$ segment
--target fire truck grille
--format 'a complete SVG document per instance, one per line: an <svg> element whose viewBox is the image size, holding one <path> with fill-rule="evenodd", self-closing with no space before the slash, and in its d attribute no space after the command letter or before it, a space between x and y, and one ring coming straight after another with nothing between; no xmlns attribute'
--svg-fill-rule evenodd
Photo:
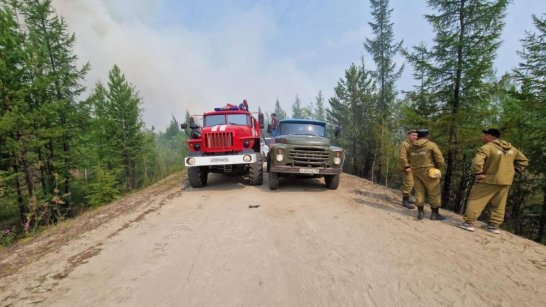
<svg viewBox="0 0 546 307"><path fill-rule="evenodd" d="M206 134L205 137L205 142L206 148L213 149L228 149L232 147L233 145L233 133L231 132L211 132L213 133Z"/></svg>
<svg viewBox="0 0 546 307"><path fill-rule="evenodd" d="M325 151L324 149L318 148L305 148L297 147L289 150L288 157L294 161L294 165L299 166L324 166L328 160L330 156L329 152Z"/></svg>

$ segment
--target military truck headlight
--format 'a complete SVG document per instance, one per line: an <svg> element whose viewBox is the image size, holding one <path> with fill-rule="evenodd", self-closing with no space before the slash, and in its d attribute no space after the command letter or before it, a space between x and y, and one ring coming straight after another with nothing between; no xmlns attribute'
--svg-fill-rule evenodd
<svg viewBox="0 0 546 307"><path fill-rule="evenodd" d="M250 155L247 155L243 156L243 161L246 162L250 162L252 158L251 157Z"/></svg>
<svg viewBox="0 0 546 307"><path fill-rule="evenodd" d="M187 162L188 165L194 165L195 163L195 159L193 158L187 158L186 162Z"/></svg>
<svg viewBox="0 0 546 307"><path fill-rule="evenodd" d="M194 150L199 151L201 146L200 145L199 143L196 143L193 145L194 149Z"/></svg>
<svg viewBox="0 0 546 307"><path fill-rule="evenodd" d="M276 160L279 162L281 162L284 158L283 154L281 153L276 155Z"/></svg>
<svg viewBox="0 0 546 307"><path fill-rule="evenodd" d="M250 141L249 140L245 140L244 142L243 140L243 145L246 149L247 148L250 146Z"/></svg>
<svg viewBox="0 0 546 307"><path fill-rule="evenodd" d="M334 154L334 160L333 160L335 165L340 165L342 161L342 157L343 153L342 151L335 151Z"/></svg>

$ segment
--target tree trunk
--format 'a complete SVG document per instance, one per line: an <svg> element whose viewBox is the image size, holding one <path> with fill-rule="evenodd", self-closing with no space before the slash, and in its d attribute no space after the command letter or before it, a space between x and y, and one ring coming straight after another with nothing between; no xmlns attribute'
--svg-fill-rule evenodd
<svg viewBox="0 0 546 307"><path fill-rule="evenodd" d="M447 166L445 179L442 194L442 200L443 206L453 209L454 205L452 202L452 194L451 196L454 168L457 155L457 128L458 120L457 116L460 103L460 96L462 77L463 53L463 43L465 32L465 14L464 16L465 1L462 0L459 9L459 24L460 26L457 50L457 61L455 75L453 97L451 103L451 119L450 121L448 141L449 147L447 161Z"/></svg>
<svg viewBox="0 0 546 307"><path fill-rule="evenodd" d="M546 224L546 188L543 188L543 191L544 195L542 209L539 225L537 237L535 241L541 243L543 242Z"/></svg>
<svg viewBox="0 0 546 307"><path fill-rule="evenodd" d="M21 189L21 185L18 172L19 172L19 168L16 157L15 155L12 155L13 163L13 167L15 174L14 180L15 184L15 188L17 196L17 200L19 209L20 219L21 226L23 226L25 222L25 215L28 211L28 209L25 205Z"/></svg>

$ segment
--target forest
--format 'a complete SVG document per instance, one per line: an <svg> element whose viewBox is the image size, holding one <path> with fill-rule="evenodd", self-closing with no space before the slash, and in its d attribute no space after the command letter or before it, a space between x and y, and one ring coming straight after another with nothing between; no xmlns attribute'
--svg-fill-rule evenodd
<svg viewBox="0 0 546 307"><path fill-rule="evenodd" d="M56 15L50 1L0 1L0 241L1 245L9 245L16 237L31 235L41 227L60 222L87 209L111 202L122 195L149 185L174 172L183 169L184 144L185 136L174 116L164 132L146 128L142 118L142 100L137 89L128 81L118 67L114 65L109 72L107 84L98 83L84 95L86 89L81 85L91 65L78 66L73 47L76 37L70 32L62 18Z"/></svg>
<svg viewBox="0 0 546 307"><path fill-rule="evenodd" d="M431 139L439 145L446 160L442 186L442 208L462 214L473 182L471 162L483 129L493 127L501 129L502 137L524 152L530 161L530 167L516 177L508 198L504 229L545 244L546 211L545 148L546 129L546 15L532 15L533 25L520 40L519 64L508 73L498 77L493 67L509 4L508 0L485 1L477 0L427 0L433 13L424 16L434 33L432 43L409 46L396 39L388 0L370 0L372 37L363 38L364 48L361 62L350 64L335 86L333 97L324 97L320 90L313 102L305 103L297 94L290 110L283 110L278 99L273 110L281 118L316 118L342 128L335 141L346 150L344 171L395 189L401 185L401 172L398 162L398 146L410 128L429 128ZM91 89L82 85L92 64L80 66L73 48L76 38L48 0L24 1L0 0L0 244L9 245L17 237L31 235L42 227L60 222L85 210L108 203L125 194L151 184L183 168L185 132L181 131L175 115L164 132L146 128L142 118L143 98L116 64L110 69L106 84L98 83ZM403 92L397 89L396 84L406 66L412 67L415 86L412 91ZM406 60L404 65L396 61L401 55Z"/></svg>
<svg viewBox="0 0 546 307"><path fill-rule="evenodd" d="M398 147L409 129L429 128L432 140L440 146L447 165L443 171L442 188L442 208L463 214L474 178L471 167L471 161L477 148L482 145L480 141L483 129L496 128L501 131L502 137L524 152L530 161L530 166L525 172L518 174L511 188L506 210L504 229L538 242L545 243L546 211L545 146L546 132L546 15L532 15L534 29L528 29L520 41L519 64L508 73L497 77L493 67L509 2L504 0L492 1L459 0L455 1L428 0L427 4L436 13L424 16L435 34L431 45L404 46L402 41L396 41L388 0L369 0L373 18L369 25L374 36L365 39L362 60L349 66L334 88L335 95L327 100L329 106L325 107L325 99L320 91L314 101L305 105L297 95L292 105L291 116L326 120L333 126L341 126L341 135L337 141L346 151L344 171L392 188L400 188L401 172L398 162ZM400 54L413 69L414 89L406 92L397 91L396 83L405 67L394 60ZM274 112L282 118L288 115L277 100ZM365 65L370 60L374 65Z"/></svg>

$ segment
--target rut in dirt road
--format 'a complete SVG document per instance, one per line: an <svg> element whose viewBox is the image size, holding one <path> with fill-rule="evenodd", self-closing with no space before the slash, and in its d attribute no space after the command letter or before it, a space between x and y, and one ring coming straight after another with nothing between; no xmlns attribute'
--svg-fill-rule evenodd
<svg viewBox="0 0 546 307"><path fill-rule="evenodd" d="M316 179L298 180L281 178L281 189L269 192L266 181L263 186L247 186L238 179L212 175L207 187L200 189L173 187L161 194L149 197L149 205L124 216L119 216L22 268L18 273L4 278L0 281L2 305L19 305L33 302L50 306L84 305L161 306L298 306L307 305L330 306L348 305L369 306L467 306L471 305L530 306L546 305L546 270L546 247L504 232L496 236L485 232L465 233L452 225L460 218L451 214L445 222L415 221L414 212L398 206L400 194L356 177L343 174L339 190L325 189L323 181ZM78 265L69 266L75 255L83 255Z"/></svg>

